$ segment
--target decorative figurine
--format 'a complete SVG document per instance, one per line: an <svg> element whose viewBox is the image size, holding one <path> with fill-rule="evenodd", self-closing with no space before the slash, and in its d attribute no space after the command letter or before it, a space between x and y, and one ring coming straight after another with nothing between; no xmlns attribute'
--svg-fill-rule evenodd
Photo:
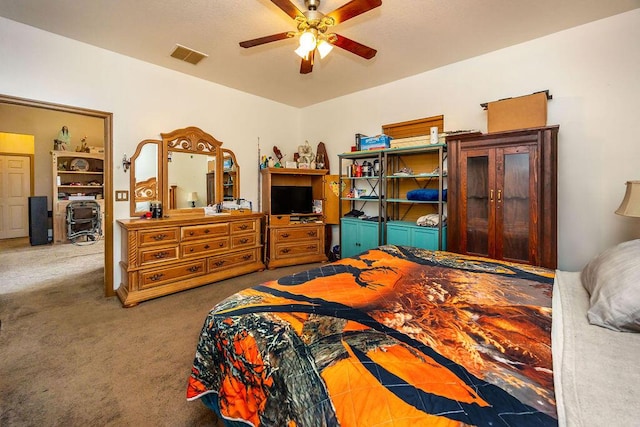
<svg viewBox="0 0 640 427"><path fill-rule="evenodd" d="M309 145L308 141L305 141L305 144L298 146L299 162L300 163L304 163L309 164L314 160L315 156L310 145Z"/></svg>
<svg viewBox="0 0 640 427"><path fill-rule="evenodd" d="M274 145L273 150L273 151L278 162L281 162L284 156L276 145L275 147Z"/></svg>
<svg viewBox="0 0 640 427"><path fill-rule="evenodd" d="M69 146L70 142L70 136L69 131L67 126L63 126L59 132L57 137L54 141L54 150L62 151L66 151L67 146Z"/></svg>

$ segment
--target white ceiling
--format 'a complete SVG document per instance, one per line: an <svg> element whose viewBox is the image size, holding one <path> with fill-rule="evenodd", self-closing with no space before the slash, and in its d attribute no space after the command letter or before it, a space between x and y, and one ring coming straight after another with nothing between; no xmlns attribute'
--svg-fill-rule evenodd
<svg viewBox="0 0 640 427"><path fill-rule="evenodd" d="M0 16L128 56L296 107L303 107L430 70L445 65L640 7L640 0L383 0L383 5L334 27L334 32L378 50L376 57L368 61L336 47L323 61L317 59L312 74L299 75L300 59L293 51L297 46L297 40L287 39L248 49L241 48L238 42L295 29L295 22L269 0L0 0ZM169 57L177 43L210 55L196 66ZM344 4L348 0L322 0L319 10L325 14ZM304 0L291 0L301 11L305 11Z"/></svg>

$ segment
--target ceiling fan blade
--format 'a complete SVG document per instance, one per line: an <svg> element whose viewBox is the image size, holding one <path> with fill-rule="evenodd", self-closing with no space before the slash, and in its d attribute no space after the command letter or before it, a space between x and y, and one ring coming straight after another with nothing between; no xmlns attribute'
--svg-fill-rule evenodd
<svg viewBox="0 0 640 427"><path fill-rule="evenodd" d="M304 18L303 14L291 1L287 0L271 0L271 1L293 19L300 17Z"/></svg>
<svg viewBox="0 0 640 427"><path fill-rule="evenodd" d="M284 32L267 36L245 41L239 43L241 47L248 48L264 44L271 42L277 41L292 37L296 34L292 32Z"/></svg>
<svg viewBox="0 0 640 427"><path fill-rule="evenodd" d="M333 43L334 45L353 53L365 59L369 59L373 58L377 54L377 50L361 44L357 42L335 33L336 39Z"/></svg>
<svg viewBox="0 0 640 427"><path fill-rule="evenodd" d="M300 72L302 74L307 74L312 72L314 60L315 49L309 53L307 59L303 58L301 63Z"/></svg>
<svg viewBox="0 0 640 427"><path fill-rule="evenodd" d="M382 5L382 0L353 0L349 2L331 12L326 15L334 20L334 25L338 24L375 8Z"/></svg>

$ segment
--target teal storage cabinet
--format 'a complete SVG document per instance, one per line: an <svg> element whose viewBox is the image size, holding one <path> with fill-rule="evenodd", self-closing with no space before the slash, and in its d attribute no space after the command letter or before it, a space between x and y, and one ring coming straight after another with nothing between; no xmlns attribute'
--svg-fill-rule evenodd
<svg viewBox="0 0 640 427"><path fill-rule="evenodd" d="M387 244L410 246L432 250L439 250L438 243L438 228L434 227L423 227L410 222L394 221L389 221L386 226L387 238ZM443 227L441 240L442 244L442 250L446 250L446 227Z"/></svg>
<svg viewBox="0 0 640 427"><path fill-rule="evenodd" d="M367 221L354 218L341 218L341 258L357 255L367 250L378 247L379 229L380 226L378 222Z"/></svg>

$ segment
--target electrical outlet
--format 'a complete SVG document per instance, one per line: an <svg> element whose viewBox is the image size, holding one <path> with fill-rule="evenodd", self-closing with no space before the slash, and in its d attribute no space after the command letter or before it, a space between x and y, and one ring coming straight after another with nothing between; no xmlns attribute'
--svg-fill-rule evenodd
<svg viewBox="0 0 640 427"><path fill-rule="evenodd" d="M129 192L126 190L116 190L115 193L115 200L116 202L121 201L128 201L129 199Z"/></svg>

